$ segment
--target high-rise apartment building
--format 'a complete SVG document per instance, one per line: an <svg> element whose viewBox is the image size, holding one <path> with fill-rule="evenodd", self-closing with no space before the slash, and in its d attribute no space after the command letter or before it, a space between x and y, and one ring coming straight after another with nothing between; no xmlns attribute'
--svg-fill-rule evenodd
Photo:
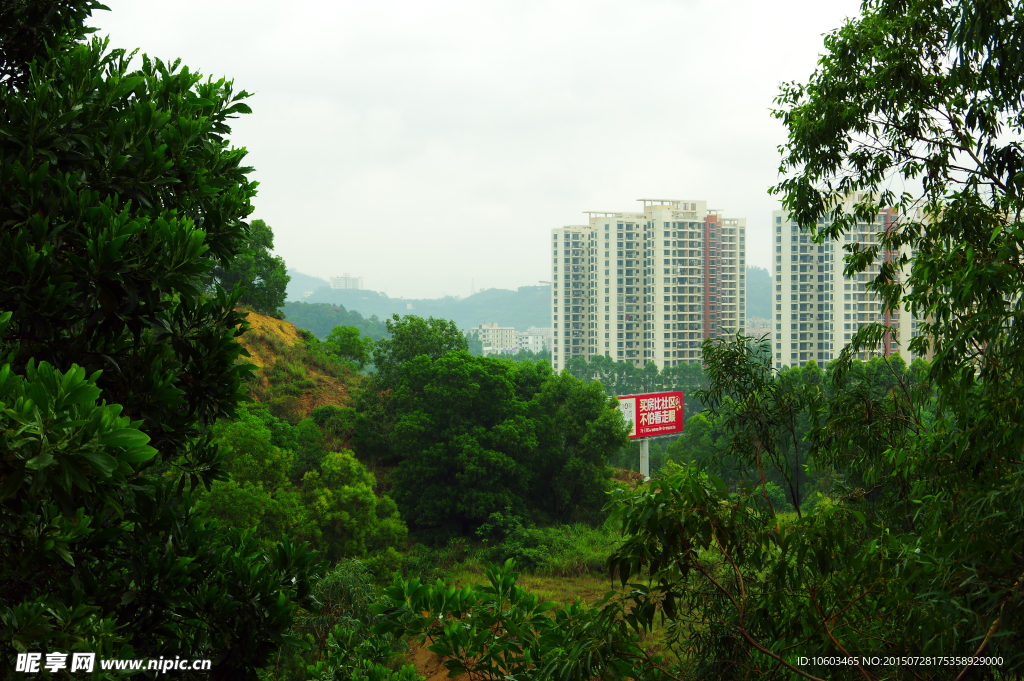
<svg viewBox="0 0 1024 681"><path fill-rule="evenodd" d="M895 223L897 216L890 208L879 213L872 223L858 222L854 231L844 234L843 241L816 244L785 211L773 211L774 261L774 341L775 367L803 366L813 358L820 366L835 358L861 325L883 321L893 329L877 351L859 353L859 359L866 360L873 356L899 353L908 364L913 358L908 349L909 341L916 334L917 323L908 312L885 310L876 296L866 290L865 284L878 275L880 264L877 259L868 272L857 274L855 280L844 276L844 244L859 243L864 247L876 246L882 234ZM847 200L846 213L853 213L853 204L862 197L854 195ZM895 258L897 254L886 252L881 254L882 263ZM822 219L818 227L826 227L829 221Z"/></svg>
<svg viewBox="0 0 1024 681"><path fill-rule="evenodd" d="M553 368L562 370L572 358L603 355L640 366L653 361L660 367L701 361L700 346L705 337L717 338L745 330L745 219L724 218L719 211L708 209L705 201L642 199L643 212L588 212L589 224L552 229L552 286Z"/></svg>

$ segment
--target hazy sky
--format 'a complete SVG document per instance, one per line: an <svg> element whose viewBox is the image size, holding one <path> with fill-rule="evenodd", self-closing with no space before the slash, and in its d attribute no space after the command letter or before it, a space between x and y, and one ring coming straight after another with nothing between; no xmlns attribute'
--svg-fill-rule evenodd
<svg viewBox="0 0 1024 681"><path fill-rule="evenodd" d="M852 0L608 1L375 0L371 2L106 0L112 11L98 13L93 22L115 47L134 48L163 59L180 57L194 71L233 78L238 86L256 94L248 101L254 112L235 121L233 141L248 148L260 186L253 217L265 219L275 230L276 250L293 269L323 277L345 273L364 277L366 287L409 298L470 294L470 286L512 288L550 279L548 243L551 228L586 223L585 210L636 211L639 198L704 199L727 216L748 218L748 264L770 268L769 221L779 202L766 191L776 182L783 128L769 113L780 82L808 79L823 48L823 35L860 11Z"/></svg>

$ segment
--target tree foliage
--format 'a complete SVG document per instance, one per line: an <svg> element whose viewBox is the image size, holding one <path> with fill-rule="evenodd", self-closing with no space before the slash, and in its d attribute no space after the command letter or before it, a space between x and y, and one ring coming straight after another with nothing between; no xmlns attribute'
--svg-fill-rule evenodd
<svg viewBox="0 0 1024 681"><path fill-rule="evenodd" d="M296 607L313 605L309 598L313 556L285 539L267 555L251 536L235 527L224 533L196 513L189 495L175 497L173 490L141 474L157 454L137 421L122 415L122 406L97 403L103 390L77 365L62 373L47 363L28 363L23 377L6 365L0 371L0 445L5 453L0 491L0 530L4 535L0 630L6 674L10 672L15 651L90 651L106 657L152 655L209 656L220 672L237 677L268 663L270 651L290 640L287 632Z"/></svg>
<svg viewBox="0 0 1024 681"><path fill-rule="evenodd" d="M648 362L644 367L637 367L631 363L616 361L604 355L596 355L588 362L582 358L574 358L566 365L566 370L575 377L586 382L596 381L601 384L609 395L631 395L652 392L674 391L679 390L684 393L684 411L687 415L697 413L705 408L695 397L697 391L705 385L704 369L700 363L682 364L675 367L664 367L660 370L654 362Z"/></svg>
<svg viewBox="0 0 1024 681"><path fill-rule="evenodd" d="M324 440L314 418L307 419L294 426L271 415L266 408L241 409L238 419L220 422L213 428L214 441L226 449L225 461L228 478L199 497L205 513L225 525L249 531L268 548L275 546L284 537L311 543L328 559L364 558L369 552L402 545L407 534L406 525L399 515L394 501L385 495L377 497L375 476L347 450L333 452L324 450Z"/></svg>
<svg viewBox="0 0 1024 681"><path fill-rule="evenodd" d="M389 336L377 341L373 353L373 360L377 373L377 383L384 389L393 388L399 382L401 369L405 363L419 356L426 356L433 361L450 352L468 350L468 340L452 321L433 318L426 319L413 315L401 317L395 313L386 323Z"/></svg>
<svg viewBox="0 0 1024 681"><path fill-rule="evenodd" d="M353 362L362 370L371 360L374 347L373 341L370 337L362 336L358 328L349 326L336 326L323 342L324 349L333 355L347 361Z"/></svg>
<svg viewBox="0 0 1024 681"><path fill-rule="evenodd" d="M313 593L317 606L313 612L299 612L293 630L309 644L308 652L301 656L294 651L289 651L277 659L271 674L272 678L293 681L328 678L356 681L422 681L412 664L406 663L396 670L394 661L409 649L401 639L389 633L377 633L374 628L383 620L371 610L378 600L378 591L366 566L357 560L345 560L337 563L316 585Z"/></svg>
<svg viewBox="0 0 1024 681"><path fill-rule="evenodd" d="M212 658L217 676L248 679L287 638L293 612L308 602L314 556L286 540L266 555L251 535L222 531L196 514L192 492L224 478L222 453L204 432L216 418L235 413L250 366L235 361L244 352L236 339L247 328L234 307L240 292L206 292L204 284L215 267L228 267L244 248L254 186L242 150L229 145L230 119L250 110L229 80L205 78L184 67L108 49L104 40L80 41L88 31L81 23L98 4L83 2L4 3L4 27L5 78L0 88L0 310L11 312L0 332L9 394L3 397L4 456L0 465L3 542L0 546L0 664L6 677L16 650L53 650L126 645L131 656Z"/></svg>
<svg viewBox="0 0 1024 681"><path fill-rule="evenodd" d="M788 175L777 188L786 207L818 238L839 238L857 222L891 205L897 218L871 249L848 248L846 271L855 275L880 262L880 273L870 284L890 310L906 309L921 320L909 348L918 353L935 350L927 378L937 393L937 418L927 423L918 394L902 385L891 394L901 407L871 414L877 424L872 445L855 449L850 464L890 486L894 498L904 497L877 526L900 529L897 553L910 568L900 588L928 596L911 601L922 628L909 630L895 617L886 623L891 635L908 647L925 651L966 650L1003 655L1012 669L1024 664L1019 616L1020 556L1024 549L1020 500L1024 356L1022 278L1024 154L1019 142L1022 132L1021 14L1015 2L914 0L865 3L862 17L829 35L819 69L806 85L787 85L780 94L778 115L790 130L782 166ZM877 324L860 331L839 366L848 365L850 352L875 345L888 330ZM920 184L921 193L894 194L894 177L910 187ZM854 213L844 214L840 201L857 191ZM852 435L854 424L839 417L836 430ZM820 231L815 222L830 211L834 224ZM833 432L833 452L841 448Z"/></svg>
<svg viewBox="0 0 1024 681"><path fill-rule="evenodd" d="M662 678L659 658L652 659L640 646L638 634L627 626L629 615L616 606L590 608L579 601L558 608L553 601L543 601L516 584L519 575L509 560L504 566L487 568L485 584L460 589L438 582L434 585L424 584L417 578L407 581L399 580L385 592L383 602L371 607L383 620L374 627L377 633L407 636L427 645L429 650L446 658L444 665L452 676L467 675L471 678L489 680L529 678L539 681L562 679L575 681L594 678L650 680Z"/></svg>
<svg viewBox="0 0 1024 681"><path fill-rule="evenodd" d="M273 231L263 220L252 220L246 229L245 248L236 255L229 266L215 268L212 273L212 282L226 290L233 290L237 285L243 289L237 303L265 315L281 318L289 276L283 258L273 255Z"/></svg>
<svg viewBox="0 0 1024 681"><path fill-rule="evenodd" d="M94 30L85 26L85 22L94 10L109 9L97 0L10 0L0 5L0 82L4 82L13 87L23 87L28 82L31 63L45 61L50 51L59 51L88 36Z"/></svg>
<svg viewBox="0 0 1024 681"><path fill-rule="evenodd" d="M364 383L357 396L358 419L354 434L354 445L361 459L389 466L397 463L399 459L393 432L399 417L393 394L403 379L405 365L421 355L431 360L438 359L450 351L468 351L468 340L453 322L434 318L426 319L413 315L400 317L396 314L386 321L388 336L376 341L372 354L375 374Z"/></svg>
<svg viewBox="0 0 1024 681"><path fill-rule="evenodd" d="M625 443L625 427L612 402L595 383L588 387L567 374L555 375L545 363L523 363L472 356L465 351L449 353L434 361L421 354L403 368L403 381L394 396L398 417L393 434L400 463L395 478L395 497L406 518L423 533L443 537L455 534L470 535L493 513L511 510L515 515L544 514L549 520L594 519L603 502L611 471L605 466L608 456Z"/></svg>

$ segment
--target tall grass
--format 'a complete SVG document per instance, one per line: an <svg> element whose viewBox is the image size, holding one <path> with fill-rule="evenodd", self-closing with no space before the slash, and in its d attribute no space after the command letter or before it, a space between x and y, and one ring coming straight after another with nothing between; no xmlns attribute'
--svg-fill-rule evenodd
<svg viewBox="0 0 1024 681"><path fill-rule="evenodd" d="M580 577L586 575L602 577L607 575L607 559L619 539L617 533L609 526L594 527L584 524L573 524L548 527L514 527L501 538L489 541L470 541L462 537L451 540L446 546L434 548L419 544L412 547L404 555L401 571L406 577L418 576L429 582L439 578L445 579L457 573L470 572L482 573L487 565L501 565L508 559L513 559L518 570L531 575L565 578Z"/></svg>

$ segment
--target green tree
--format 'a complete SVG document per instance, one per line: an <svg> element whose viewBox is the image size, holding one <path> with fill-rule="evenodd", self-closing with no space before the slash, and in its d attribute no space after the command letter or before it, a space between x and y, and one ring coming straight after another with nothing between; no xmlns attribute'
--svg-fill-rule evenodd
<svg viewBox="0 0 1024 681"><path fill-rule="evenodd" d="M229 80L206 79L189 69L143 57L133 68L128 54L99 40L79 41L88 31L80 24L98 4L72 1L61 3L4 3L5 17L32 25L1 25L18 36L3 43L5 69L16 76L0 83L0 310L12 312L0 331L0 355L28 392L4 395L1 520L5 540L0 545L0 670L7 677L17 649L43 650L124 640L138 656L215 658L215 675L248 679L287 638L293 611L308 602L312 557L285 540L272 555L264 555L251 536L219 531L196 515L191 491L224 478L222 453L203 432L216 418L236 412L249 368L235 361L243 351L235 338L245 331L244 316L233 311L240 293L204 292L201 283L243 251L255 185L249 180L244 150L229 146L230 119L249 110ZM75 539L69 560L54 553L61 535ZM118 452L147 438L153 456ZM96 630L67 620L70 611L95 618ZM107 429L140 433L104 440ZM52 528L53 546L38 528ZM117 621L117 634L100 623ZM173 470L174 485L162 478Z"/></svg>
<svg viewBox="0 0 1024 681"><path fill-rule="evenodd" d="M368 567L358 560L340 561L316 584L313 595L317 603L317 611L310 613L300 612L293 630L309 644L309 652L301 656L297 653L279 656L272 674L272 678L298 681L308 679L357 679L369 681L423 681L423 677L417 674L413 665L407 663L397 670L389 669L400 652L406 649L400 640L388 633L375 634L372 629L382 621L371 610L379 598Z"/></svg>
<svg viewBox="0 0 1024 681"><path fill-rule="evenodd" d="M483 356L483 344L477 331L466 332L467 341L468 345L467 349L471 355L478 356Z"/></svg>
<svg viewBox="0 0 1024 681"><path fill-rule="evenodd" d="M371 359L374 346L372 338L361 336L359 328L348 326L336 326L323 342L323 347L331 354L344 360L356 363L361 370Z"/></svg>
<svg viewBox="0 0 1024 681"><path fill-rule="evenodd" d="M384 592L383 602L370 607L382 620L373 628L376 635L408 636L446 659L444 665L453 679L462 676L479 679L633 679L651 681L667 677L660 673L660 655L653 658L641 648L637 632L629 628L630 615L613 603L604 608L590 607L579 600L560 609L553 601L544 602L515 583L519 576L509 559L504 565L487 567L484 584L460 589L439 582L435 585L423 584L419 578L398 581Z"/></svg>
<svg viewBox="0 0 1024 681"><path fill-rule="evenodd" d="M620 415L598 385L586 386L568 374L554 375L547 364L514 362L454 352L433 361L422 355L406 364L404 381L395 394L398 418L394 433L400 464L395 476L395 499L410 524L424 535L442 538L455 534L470 535L494 513L538 516L544 520L595 519L603 503L611 472L606 465L609 454L625 444L626 430Z"/></svg>
<svg viewBox="0 0 1024 681"><path fill-rule="evenodd" d="M515 361L528 362L541 362L550 363L551 359L551 353L547 350L542 350L536 353L526 348L521 348L514 354L505 355L503 358Z"/></svg>
<svg viewBox="0 0 1024 681"><path fill-rule="evenodd" d="M799 513L804 493L801 487L807 478L806 471L810 462L805 436L810 426L808 419L816 419L823 408L822 373L812 359L806 367L774 375L768 341L756 345L739 333L733 340L705 340L702 350L710 387L698 392L697 398L718 416L727 433L727 456L717 460L726 465L735 461L752 475L746 481L759 486L764 500L769 498L766 486L773 471Z"/></svg>
<svg viewBox="0 0 1024 681"><path fill-rule="evenodd" d="M59 52L84 39L95 30L85 26L85 22L96 9L108 9L97 0L37 0L32 2L22 0L3 3L0 7L0 80L18 88L25 87L30 77L30 65L34 62L41 62L46 60L50 52Z"/></svg>
<svg viewBox="0 0 1024 681"><path fill-rule="evenodd" d="M643 368L639 368L628 362L620 362L603 355L595 355L589 363L581 358L575 358L569 362L567 369L573 376L587 382L596 381L602 384L608 395L630 395L651 392L674 391L678 390L684 392L684 412L688 415L701 411L704 407L695 397L696 393L706 383L701 363L683 364L673 367L665 367L659 370L653 362L648 362Z"/></svg>
<svg viewBox="0 0 1024 681"><path fill-rule="evenodd" d="M535 369L525 364L519 373L534 372L544 380L531 400L531 418L536 425L538 451L533 468L534 481L528 496L532 506L547 513L550 518L563 522L585 520L593 522L606 501L611 471L607 466L610 454L627 444L628 430L614 400L608 397L597 383L586 384L566 373L549 375L548 364L534 364Z"/></svg>
<svg viewBox="0 0 1024 681"><path fill-rule="evenodd" d="M393 429L399 418L391 396L403 379L404 366L416 357L424 356L431 360L438 359L449 352L468 350L468 340L453 322L434 318L426 319L412 315L400 317L396 314L386 322L389 337L378 340L373 348L373 361L376 373L363 383L356 397L356 407L358 415L353 434L355 449L361 459L385 465L395 465L400 459L393 433Z"/></svg>
<svg viewBox="0 0 1024 681"><path fill-rule="evenodd" d="M869 249L847 246L846 271L852 275L879 266L869 285L889 310L907 310L919 318L918 335L908 343L915 353L936 352L926 378L936 388L938 418L925 429L921 403L912 391L901 392L900 422L888 419L894 499L907 498L890 509L901 512L885 524L909 529L902 539L909 564L907 590L928 595L908 621L928 622L929 637L890 621L893 638L922 651L964 649L1005 656L1001 675L1024 664L1019 604L1020 564L1014 557L1024 551L1024 522L1018 496L1022 473L1019 452L1024 444L1024 357L1022 277L1024 154L1019 142L1024 121L1021 98L1024 71L1019 60L1024 19L1016 2L914 0L865 3L862 17L829 35L821 65L807 84L783 87L777 114L790 131L781 169L788 175L776 188L785 206L817 239L840 238L858 222L891 206L896 218ZM889 330L879 323L859 331L839 364L839 381L853 351L876 346ZM856 463L870 477L885 459L873 452ZM893 186L922 187L922 194L895 195ZM854 212L845 214L840 201L856 191ZM831 226L819 230L817 221L830 213Z"/></svg>
<svg viewBox="0 0 1024 681"><path fill-rule="evenodd" d="M377 371L377 382L384 389L393 388L400 379L400 371L405 363L423 354L434 361L449 352L468 350L468 340L452 321L433 318L425 319L412 315L401 317L395 313L386 323L389 336L377 341L373 353L373 361Z"/></svg>
<svg viewBox="0 0 1024 681"><path fill-rule="evenodd" d="M314 542L326 547L328 556L333 559L344 557L363 557L368 550L399 546L403 543L407 534L407 528L398 513L396 505L387 497L377 498L374 493L376 478L348 451L327 453L318 470L307 472L302 478L302 496L305 506L315 519Z"/></svg>
<svg viewBox="0 0 1024 681"><path fill-rule="evenodd" d="M686 419L684 427L684 433L669 444L667 448L667 460L682 465L707 465L726 448L720 441L722 436L721 427L718 417L708 412L699 412Z"/></svg>
<svg viewBox="0 0 1024 681"><path fill-rule="evenodd" d="M290 278L283 258L273 255L273 231L263 220L253 220L246 228L245 248L231 262L229 266L217 267L212 271L212 282L228 291L240 285L242 293L237 303L262 314L283 318L284 314L281 309L285 302L286 288Z"/></svg>
<svg viewBox="0 0 1024 681"><path fill-rule="evenodd" d="M205 512L225 525L249 531L268 548L275 546L286 536L314 543L328 559L365 557L368 553L402 545L408 531L391 498L375 495L376 479L349 451L329 452L323 450L324 439L314 419L306 419L294 426L269 414L264 407L242 409L235 420L218 422L213 429L215 441L226 449L225 461L228 478L199 497Z"/></svg>
<svg viewBox="0 0 1024 681"><path fill-rule="evenodd" d="M395 500L414 529L443 538L454 534L469 535L492 513L511 508L521 514L529 487L537 438L523 394L517 394L513 364L470 355L465 351L447 354L435 361L423 354L408 362L404 368L405 379L395 395L398 417L394 432L397 452L401 462L395 477Z"/></svg>

